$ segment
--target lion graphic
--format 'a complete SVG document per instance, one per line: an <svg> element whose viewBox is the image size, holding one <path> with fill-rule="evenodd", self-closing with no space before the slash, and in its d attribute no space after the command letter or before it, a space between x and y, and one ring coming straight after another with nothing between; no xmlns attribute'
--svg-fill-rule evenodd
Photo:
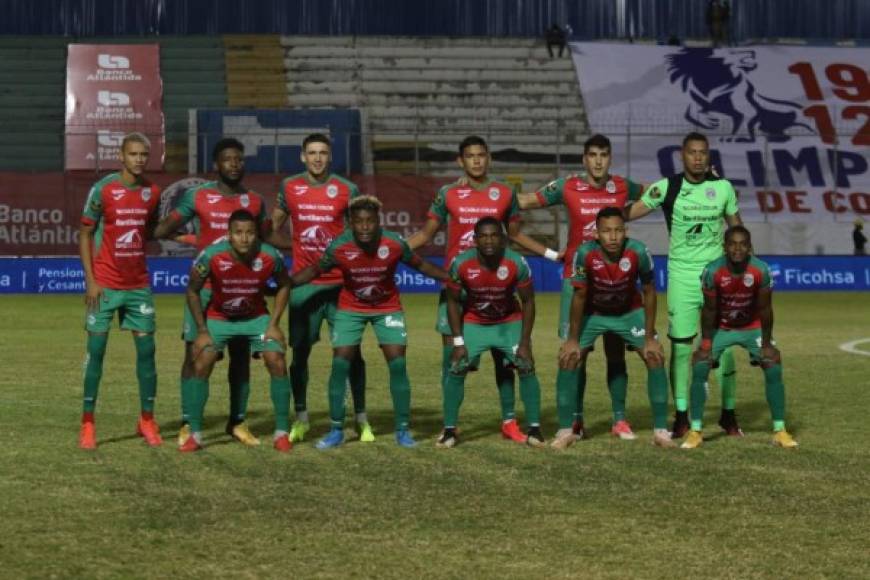
<svg viewBox="0 0 870 580"><path fill-rule="evenodd" d="M688 94L692 101L688 106L684 115L685 119L703 130L713 131L727 129L730 121L731 131L724 141L754 142L757 136L763 136L772 142L784 142L790 140L789 129L800 127L812 131L811 127L797 121L803 107L796 103L767 97L757 92L749 74L758 67L754 50L715 50L711 48L683 48L678 52L669 54L665 58L671 83L679 83L683 91Z"/></svg>

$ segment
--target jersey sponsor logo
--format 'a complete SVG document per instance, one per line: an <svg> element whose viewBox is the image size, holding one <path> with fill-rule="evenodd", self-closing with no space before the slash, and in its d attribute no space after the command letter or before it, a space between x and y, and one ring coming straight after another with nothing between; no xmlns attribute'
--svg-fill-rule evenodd
<svg viewBox="0 0 870 580"><path fill-rule="evenodd" d="M498 188L493 187L489 189L489 198L493 201L497 201L500 197L501 193Z"/></svg>
<svg viewBox="0 0 870 580"><path fill-rule="evenodd" d="M222 260L218 259L216 263L220 272L225 272L232 268L233 267L233 263L229 261Z"/></svg>
<svg viewBox="0 0 870 580"><path fill-rule="evenodd" d="M383 245L378 248L377 253L378 258L382 259L382 260L386 259L389 255L390 252L389 247Z"/></svg>
<svg viewBox="0 0 870 580"><path fill-rule="evenodd" d="M354 295L360 300L366 302L377 302L384 294L383 290L377 285L373 285L361 287L354 290Z"/></svg>
<svg viewBox="0 0 870 580"><path fill-rule="evenodd" d="M326 191L328 197L331 198L335 198L338 196L339 190L338 192L338 188L335 184L331 184L327 186Z"/></svg>
<svg viewBox="0 0 870 580"><path fill-rule="evenodd" d="M92 325L96 324L97 319L95 315L90 313L87 317L87 323L88 325Z"/></svg>
<svg viewBox="0 0 870 580"><path fill-rule="evenodd" d="M594 238L596 234L597 230L597 226L595 221L588 222L583 228L583 237L586 239Z"/></svg>
<svg viewBox="0 0 870 580"><path fill-rule="evenodd" d="M748 273L744 275L743 280L744 285L748 288L749 288L753 287L754 283L754 277L750 274Z"/></svg>
<svg viewBox="0 0 870 580"><path fill-rule="evenodd" d="M147 304L140 304L139 310L141 314L147 316L151 316L153 315L155 311L154 307Z"/></svg>
<svg viewBox="0 0 870 580"><path fill-rule="evenodd" d="M631 262L629 258L625 257L621 258L618 264L620 270L624 272L628 272L631 268Z"/></svg>
<svg viewBox="0 0 870 580"><path fill-rule="evenodd" d="M144 188L141 192L141 197L144 202L149 202L152 196L152 192L150 187L146 188Z"/></svg>
<svg viewBox="0 0 870 580"><path fill-rule="evenodd" d="M632 336L637 337L641 337L645 336L645 329L639 328L635 326L633 326L630 330Z"/></svg>
<svg viewBox="0 0 870 580"><path fill-rule="evenodd" d="M221 310L228 315L234 316L247 314L253 310L253 305L248 297L236 297L223 302L221 306Z"/></svg>
<svg viewBox="0 0 870 580"><path fill-rule="evenodd" d="M313 225L303 230L300 234L300 238L304 245L327 246L332 240L332 236L319 225Z"/></svg>
<svg viewBox="0 0 870 580"><path fill-rule="evenodd" d="M463 234L460 238L459 243L461 247L467 247L473 245L474 241L474 237L475 233L474 230L470 230Z"/></svg>
<svg viewBox="0 0 870 580"><path fill-rule="evenodd" d="M240 196L240 204L243 208L247 208L250 204L250 199L249 195L246 193Z"/></svg>
<svg viewBox="0 0 870 580"><path fill-rule="evenodd" d="M499 280L503 280L507 279L509 275L509 271L507 267L503 265L497 269L497 274L496 272L497 277Z"/></svg>
<svg viewBox="0 0 870 580"><path fill-rule="evenodd" d="M253 261L252 266L252 270L256 272L258 272L262 270L264 265L262 259L258 257Z"/></svg>
<svg viewBox="0 0 870 580"><path fill-rule="evenodd" d="M404 328L405 324L403 319L399 317L395 317L391 315L387 315L385 318L385 325L389 328Z"/></svg>
<svg viewBox="0 0 870 580"><path fill-rule="evenodd" d="M613 194L616 192L616 187L615 183L611 180L610 179L607 183L605 188L608 193Z"/></svg>
<svg viewBox="0 0 870 580"><path fill-rule="evenodd" d="M211 204L216 204L220 202L223 198L223 195L219 194L207 194L206 197L208 203Z"/></svg>
<svg viewBox="0 0 870 580"><path fill-rule="evenodd" d="M142 239L141 235L137 229L132 229L123 234L116 239L115 246L116 249L132 249L141 248L142 244Z"/></svg>

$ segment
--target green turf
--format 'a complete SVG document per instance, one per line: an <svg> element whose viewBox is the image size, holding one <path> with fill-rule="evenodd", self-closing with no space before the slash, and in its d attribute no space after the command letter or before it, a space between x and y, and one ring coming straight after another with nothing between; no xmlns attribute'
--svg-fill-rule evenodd
<svg viewBox="0 0 870 580"><path fill-rule="evenodd" d="M609 412L601 353L592 355L586 418L592 437L563 452L525 448L499 439L497 398L489 360L469 382L461 419L463 442L454 451L435 450L433 441L440 427L439 338L433 333L434 296L406 296L411 344L408 356L413 393L413 428L421 444L417 450L400 449L393 443L385 364L368 336L365 350L369 373L369 411L379 439L372 445L352 441L336 451L318 452L308 440L283 457L267 446L251 450L231 442L223 433L227 403L223 363L217 368L207 413L206 451L193 456L177 453L172 439L178 426L181 298L158 297L158 419L168 440L161 449L149 449L133 434L137 407L132 339L124 333L112 332L97 412L98 451L76 449L84 342L80 297L4 297L0 404L0 578L335 578L870 578L870 465L865 420L870 359L839 351L838 344L870 335L867 294L780 294L776 295L776 336L784 357L789 426L802 445L796 452L772 448L760 371L748 368L746 354L738 354L738 413L747 438L725 440L708 427L709 441L695 452L650 447L650 419L639 360L630 358L629 417L641 438L630 443L608 435ZM557 295L540 295L534 347L544 393L544 432L553 435ZM325 387L329 353L325 345L313 352L311 405L315 441L327 428ZM267 440L272 427L266 372L256 363L250 412L253 429ZM718 390L708 402L707 424L712 427L718 415Z"/></svg>

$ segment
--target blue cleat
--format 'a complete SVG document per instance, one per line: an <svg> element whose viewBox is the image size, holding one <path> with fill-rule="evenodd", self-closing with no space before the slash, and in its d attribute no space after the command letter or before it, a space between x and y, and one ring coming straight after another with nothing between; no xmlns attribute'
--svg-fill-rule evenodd
<svg viewBox="0 0 870 580"><path fill-rule="evenodd" d="M333 427L326 436L316 443L316 448L322 450L334 448L340 446L344 440L343 428L337 428Z"/></svg>
<svg viewBox="0 0 870 580"><path fill-rule="evenodd" d="M408 430L400 430L395 432L395 436L396 442L399 446L407 448L412 448L417 446L417 442L413 438Z"/></svg>

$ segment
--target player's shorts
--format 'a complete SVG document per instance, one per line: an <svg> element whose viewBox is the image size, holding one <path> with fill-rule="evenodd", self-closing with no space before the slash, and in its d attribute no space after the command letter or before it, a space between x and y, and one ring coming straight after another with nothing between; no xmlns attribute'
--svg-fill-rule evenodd
<svg viewBox="0 0 870 580"><path fill-rule="evenodd" d="M119 327L123 330L145 333L154 333L156 328L153 295L150 288L144 288L128 290L119 290L104 288L99 303L98 311L86 311L86 318L85 329L91 333L108 333L116 310L118 314Z"/></svg>
<svg viewBox="0 0 870 580"><path fill-rule="evenodd" d="M193 317L186 300L184 304L183 327L181 337L185 342L194 342L198 335L196 323ZM204 311L207 306L213 293L210 288L201 288L199 295Z"/></svg>
<svg viewBox="0 0 870 580"><path fill-rule="evenodd" d="M591 348L598 337L606 333L611 333L622 338L629 347L635 350L641 350L645 342L645 313L641 307L622 315L588 315L584 317L581 326L579 343L582 348Z"/></svg>
<svg viewBox="0 0 870 580"><path fill-rule="evenodd" d="M522 331L522 321L511 321L497 324L478 324L465 322L463 326L463 335L468 353L468 370L475 370L479 367L481 355L491 350L497 350L503 353L509 367L522 368L525 363L518 361L516 355Z"/></svg>
<svg viewBox="0 0 870 580"><path fill-rule="evenodd" d="M292 289L289 306L289 338L291 347L312 346L320 340L320 333L323 322L326 321L332 331L337 310L337 301L342 286L333 284L306 284Z"/></svg>
<svg viewBox="0 0 870 580"><path fill-rule="evenodd" d="M255 318L232 321L213 319L206 319L207 327L214 344L214 350L221 353L228 342L235 338L244 338L249 341L250 349L252 353L265 352L285 352L280 342L272 339L264 339L264 335L268 327L270 318L267 314Z"/></svg>
<svg viewBox="0 0 870 580"><path fill-rule="evenodd" d="M751 365L759 365L762 357L761 352L762 336L760 327L755 329L741 330L736 330L718 329L713 336L712 343L711 357L715 364L718 364L719 358L725 350L733 346L740 346L746 349L749 353Z"/></svg>
<svg viewBox="0 0 870 580"><path fill-rule="evenodd" d="M701 272L700 269L695 276L681 273L677 275L668 275L667 303L669 322L668 336L672 339L691 339L697 335L700 319L700 314L704 301L700 278Z"/></svg>
<svg viewBox="0 0 870 580"><path fill-rule="evenodd" d="M336 311L331 337L332 347L355 346L360 345L366 325L372 323L379 345L407 345L407 334L404 314L402 310L386 313L364 313L340 309Z"/></svg>

